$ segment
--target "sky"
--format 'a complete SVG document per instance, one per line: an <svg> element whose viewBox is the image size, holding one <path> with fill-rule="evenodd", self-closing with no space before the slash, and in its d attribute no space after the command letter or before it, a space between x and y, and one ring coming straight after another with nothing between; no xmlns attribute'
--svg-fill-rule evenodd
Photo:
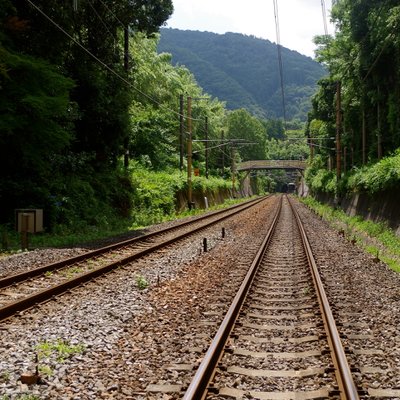
<svg viewBox="0 0 400 400"><path fill-rule="evenodd" d="M167 27L188 30L208 31L221 34L228 32L241 33L247 35L253 35L259 38L267 39L276 43L276 36L273 0L173 0L174 12L172 16L167 22ZM314 36L324 34L324 27L321 0L278 0L278 8L281 45L310 57L314 57L315 46L312 41ZM334 31L333 25L329 21L331 5L331 0L325 0L327 16L328 33L333 35Z"/></svg>

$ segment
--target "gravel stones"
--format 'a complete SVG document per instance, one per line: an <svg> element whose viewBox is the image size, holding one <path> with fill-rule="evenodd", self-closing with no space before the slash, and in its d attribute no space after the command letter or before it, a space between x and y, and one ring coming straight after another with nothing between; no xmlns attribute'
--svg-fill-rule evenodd
<svg viewBox="0 0 400 400"><path fill-rule="evenodd" d="M0 380L0 393L15 396L24 393L39 394L41 398L57 399L140 398L153 398L145 391L150 383L184 381L179 377L186 372L165 370L163 366L167 364L196 361L207 344L214 328L206 324L202 327L203 336L196 331L197 327L205 319L201 310L210 311L210 303L226 304L227 299L223 289L226 272L231 273L238 285L241 275L235 271L237 259L249 248L257 249L257 243L248 243L249 229L245 223L254 222L251 232L262 240L261 234L266 228L271 207L270 201L256 207L265 217L257 221L252 211L245 211L233 220L223 222L228 234L224 241L220 239L222 225L211 228L193 237L180 242L178 247L170 247L110 274L32 310L27 311L3 324L0 329L2 334L0 370L6 372L5 380ZM61 361L56 351L39 361L39 368L49 373L44 376L45 385L21 386L18 380L22 372L34 370L37 347L45 342L54 343L61 339L69 346L80 344L84 349L82 353L72 354ZM137 276L143 276L150 284L147 290L139 290L136 283ZM210 248L208 253L201 252L203 236L209 238ZM229 257L224 257L233 246L237 250ZM233 283L227 292L232 292L235 288ZM188 328L188 323L193 333Z"/></svg>
<svg viewBox="0 0 400 400"><path fill-rule="evenodd" d="M40 399L177 399L182 397L182 392L149 391L153 385L166 389L174 385L184 389L189 383L235 292L269 225L273 212L272 198L237 217L180 242L179 246L169 247L87 284L80 288L0 324L0 394L16 399L23 394L35 395ZM336 315L343 324L343 333L347 334L346 343L354 350L381 350L384 354L352 354L354 365L382 368L380 373L361 372L358 376L359 385L367 390L400 389L399 277L382 263L374 263L372 258L350 244L303 206L299 206L312 245L326 285L330 301L336 305ZM18 380L22 373L35 371L38 346L44 343L55 343L62 339L69 347L81 345L84 349L60 360L58 351L54 350L38 361L45 384L39 385L26 385ZM32 252L10 259L1 259L0 271L29 268ZM150 283L147 289L139 290L136 280L140 275ZM209 241L209 252L202 253L202 241L205 236ZM226 228L227 236L223 241L220 237L222 225Z"/></svg>

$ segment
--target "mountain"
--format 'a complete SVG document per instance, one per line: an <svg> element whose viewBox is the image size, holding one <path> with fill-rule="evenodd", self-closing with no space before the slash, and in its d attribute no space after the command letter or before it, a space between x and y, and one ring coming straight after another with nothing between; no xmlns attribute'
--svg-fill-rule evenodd
<svg viewBox="0 0 400 400"><path fill-rule="evenodd" d="M278 118L283 116L280 76L276 44L267 40L235 33L217 34L213 33L166 28L161 30L161 36L157 52L163 52L172 53L172 63L186 66L195 76L198 83L206 92L222 101L226 101L228 109L245 108L259 117ZM292 50L281 47L283 69L286 112L288 121L294 118L304 121L311 106L310 99L316 89L316 82L327 73L323 67L312 59Z"/></svg>

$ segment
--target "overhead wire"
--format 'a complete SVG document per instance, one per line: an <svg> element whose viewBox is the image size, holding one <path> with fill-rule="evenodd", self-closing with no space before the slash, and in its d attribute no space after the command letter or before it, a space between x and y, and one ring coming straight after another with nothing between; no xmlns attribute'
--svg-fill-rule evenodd
<svg viewBox="0 0 400 400"><path fill-rule="evenodd" d="M127 27L126 24L123 23L108 6L103 0L99 0L103 5L113 16L122 26L122 27L126 28Z"/></svg>
<svg viewBox="0 0 400 400"><path fill-rule="evenodd" d="M287 130L287 125L285 97L284 84L283 67L282 56L280 36L279 20L278 5L278 0L273 0L274 7L274 11L275 23L277 43L278 61L279 67L280 81L282 101L282 107L284 122L284 126L286 132Z"/></svg>
<svg viewBox="0 0 400 400"><path fill-rule="evenodd" d="M87 1L89 5L92 9L102 24L105 28L108 33L113 37L114 41L114 47L116 47L116 43L118 42L118 39L110 29L108 24L105 22L96 9L91 1L92 0L87 0Z"/></svg>
<svg viewBox="0 0 400 400"><path fill-rule="evenodd" d="M325 36L328 36L327 17L326 12L325 0L321 0L322 13L324 28Z"/></svg>
<svg viewBox="0 0 400 400"><path fill-rule="evenodd" d="M33 7L43 16L77 45L91 57L119 79L132 89L160 107L180 117L180 116L187 117L161 103L149 95L138 88L126 79L104 62L95 55L83 45L78 41L55 21L49 16L39 7L31 0L25 0ZM198 119L190 118L194 121L201 121Z"/></svg>

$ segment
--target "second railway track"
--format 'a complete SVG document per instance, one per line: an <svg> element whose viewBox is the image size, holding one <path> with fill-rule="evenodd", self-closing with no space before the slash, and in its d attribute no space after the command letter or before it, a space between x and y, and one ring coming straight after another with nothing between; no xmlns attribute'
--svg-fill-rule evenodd
<svg viewBox="0 0 400 400"><path fill-rule="evenodd" d="M257 199L216 212L155 232L111 245L77 256L15 275L7 276L0 279L0 321L29 308L40 302L46 301L52 297L131 262L150 253L218 223L256 204L263 200Z"/></svg>

